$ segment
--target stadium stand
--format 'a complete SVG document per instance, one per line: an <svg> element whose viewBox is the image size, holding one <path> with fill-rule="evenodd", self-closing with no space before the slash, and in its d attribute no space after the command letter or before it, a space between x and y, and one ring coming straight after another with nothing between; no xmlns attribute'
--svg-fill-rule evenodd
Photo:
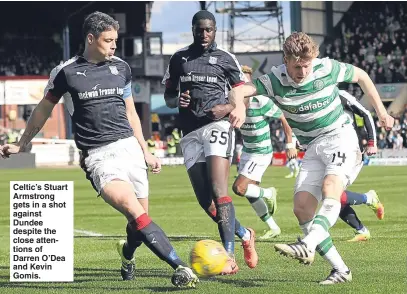
<svg viewBox="0 0 407 294"><path fill-rule="evenodd" d="M384 2L379 5L372 5L368 6L355 1L336 28L336 35L332 42L326 44L325 51L321 54L359 67L365 70L376 84L390 83L405 83L407 71L407 13L405 4L402 2ZM379 149L390 148L398 148L407 147L407 138L406 134L407 126L407 105L405 109L401 114L396 121L396 125L392 130L387 132L382 128L380 128L375 116ZM363 94L359 87L347 84L341 86L359 100Z"/></svg>

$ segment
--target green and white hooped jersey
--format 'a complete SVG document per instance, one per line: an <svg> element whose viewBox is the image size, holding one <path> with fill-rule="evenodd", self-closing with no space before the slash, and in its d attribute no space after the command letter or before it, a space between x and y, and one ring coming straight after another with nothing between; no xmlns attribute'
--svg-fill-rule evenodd
<svg viewBox="0 0 407 294"><path fill-rule="evenodd" d="M328 58L318 59L312 61L313 70L302 84L296 84L288 75L284 64L277 67L272 68L271 73L261 76L253 81L259 95L267 95L282 110L288 122L301 145L306 145L323 134L334 130L349 122L349 118L344 112L339 95L339 91L337 84L341 82L351 82L354 74L354 68L352 65L339 62Z"/></svg>
<svg viewBox="0 0 407 294"><path fill-rule="evenodd" d="M243 141L243 152L251 154L259 154L257 155L271 154L273 151L270 134L269 119L274 118L280 118L282 114L281 110L267 97L260 95L249 98L249 104L246 111L246 118L245 122L240 129Z"/></svg>

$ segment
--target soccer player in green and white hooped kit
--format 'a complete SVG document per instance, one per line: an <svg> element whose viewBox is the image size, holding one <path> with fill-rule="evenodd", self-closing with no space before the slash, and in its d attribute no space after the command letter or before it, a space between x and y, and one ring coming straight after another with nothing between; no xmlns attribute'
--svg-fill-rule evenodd
<svg viewBox="0 0 407 294"><path fill-rule="evenodd" d="M327 58L318 59L319 47L307 34L294 32L284 41L284 64L272 68L271 73L262 76L252 82L231 90L228 102L235 107L229 117L232 126L240 128L246 120L246 110L244 98L259 95L266 95L281 109L299 141L307 149L296 181L294 199L294 212L306 237L290 244L275 244L275 249L282 254L296 259L305 264L311 264L314 260L316 250L330 263L333 269L326 279L320 282L324 285L347 282L352 281L352 274L333 244L329 230L337 221L341 208L340 198L344 191L356 178L359 169L355 168L360 164L362 154L359 148L357 136L351 125L349 117L345 114L339 97L337 84L341 82L358 83L369 99L375 109L381 125L389 129L394 125L394 119L387 112L373 83L367 73L358 67ZM319 210L317 212L318 202L322 202Z"/></svg>

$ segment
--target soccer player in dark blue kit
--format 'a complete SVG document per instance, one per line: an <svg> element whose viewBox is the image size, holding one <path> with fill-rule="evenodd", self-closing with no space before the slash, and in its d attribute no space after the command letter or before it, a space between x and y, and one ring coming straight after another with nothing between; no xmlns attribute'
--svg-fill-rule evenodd
<svg viewBox="0 0 407 294"><path fill-rule="evenodd" d="M242 239L245 261L250 268L254 268L258 262L258 257L254 247L255 234L253 230L242 227L235 217L235 210L228 192L228 182L230 167L234 146L234 130L228 120L229 107L227 93L231 88L244 84L245 79L238 62L234 56L228 52L219 48L214 40L216 32L216 20L210 12L204 10L196 13L193 17L192 22L193 44L179 50L172 56L166 73L163 79L166 88L164 96L168 107L174 108L179 107L179 121L183 134L180 144L190 180L197 198L201 206L210 217L217 223L222 242L230 257L227 264L221 274L225 275L237 273L238 269L234 256L234 233Z"/></svg>
<svg viewBox="0 0 407 294"><path fill-rule="evenodd" d="M72 58L52 70L43 98L32 113L22 137L18 143L0 146L0 156L7 157L17 153L27 145L42 128L49 117L55 105L62 97L71 116L75 130L75 143L82 153L81 165L95 190L107 203L127 217L127 241L118 242L117 247L122 260L121 273L123 280L132 280L135 274L134 250L143 243L161 259L167 263L175 270L171 280L174 286L194 287L199 280L189 267L180 259L163 231L148 215L148 194L147 163L152 169L152 173L159 173L161 168L159 160L149 153L142 132L140 121L135 108L131 90L131 69L126 62L114 56L118 35L119 23L107 14L94 12L85 19L83 28L85 47L83 54Z"/></svg>
<svg viewBox="0 0 407 294"><path fill-rule="evenodd" d="M381 202L375 190L371 190L363 194L345 190L341 197L341 205L342 205L339 217L350 226L355 229L355 235L353 239L347 240L352 242L365 241L371 238L370 232L361 222L351 205L355 205L366 204L375 214L380 221L384 218L384 206ZM361 152L370 155L376 154L377 150L376 133L373 119L369 111L360 104L355 97L345 91L340 90L339 95L345 112L349 117L358 136L359 140L359 145ZM367 134L367 147L363 146L362 139L362 135L356 124L356 114L362 118ZM363 160L357 168L360 170L363 166Z"/></svg>

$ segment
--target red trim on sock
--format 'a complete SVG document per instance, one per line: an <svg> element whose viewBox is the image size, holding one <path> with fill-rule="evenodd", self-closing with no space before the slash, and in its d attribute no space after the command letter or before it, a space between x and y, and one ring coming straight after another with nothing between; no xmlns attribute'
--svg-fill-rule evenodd
<svg viewBox="0 0 407 294"><path fill-rule="evenodd" d="M347 203L347 195L345 190L342 194L340 199L341 205L346 205Z"/></svg>
<svg viewBox="0 0 407 294"><path fill-rule="evenodd" d="M368 147L374 147L375 143L374 145L374 140L368 140Z"/></svg>
<svg viewBox="0 0 407 294"><path fill-rule="evenodd" d="M230 203L232 202L232 198L229 196L221 196L223 197L219 197L217 200L217 203L220 204Z"/></svg>
<svg viewBox="0 0 407 294"><path fill-rule="evenodd" d="M152 221L150 217L145 213L140 216L134 221L133 221L135 224L135 229L138 231L144 228L149 225Z"/></svg>
<svg viewBox="0 0 407 294"><path fill-rule="evenodd" d="M214 217L216 217L217 211L216 209L208 212Z"/></svg>

